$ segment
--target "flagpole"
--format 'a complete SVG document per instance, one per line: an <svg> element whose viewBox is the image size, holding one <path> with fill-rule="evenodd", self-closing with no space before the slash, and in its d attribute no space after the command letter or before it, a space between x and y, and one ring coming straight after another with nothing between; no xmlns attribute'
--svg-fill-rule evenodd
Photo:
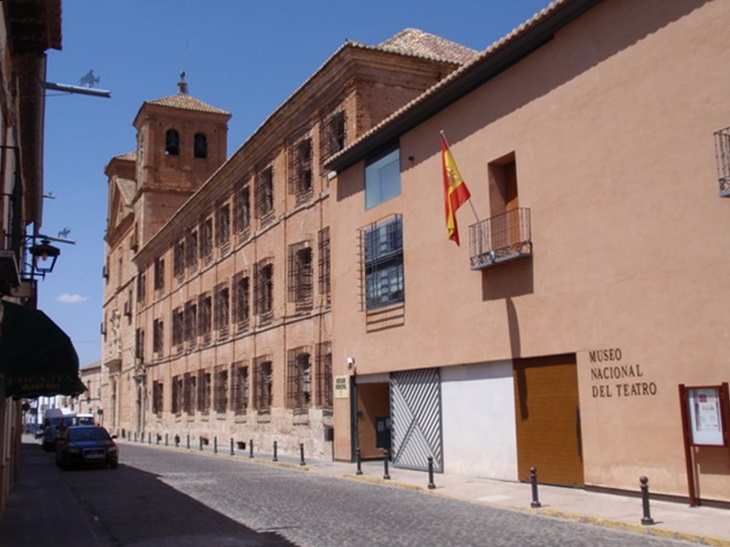
<svg viewBox="0 0 730 547"><path fill-rule="evenodd" d="M477 222L481 220L478 215L474 205L471 199L471 195L470 195L468 200L469 204ZM450 145L448 141L445 136L444 130L440 130L440 134L449 149L450 149Z"/></svg>

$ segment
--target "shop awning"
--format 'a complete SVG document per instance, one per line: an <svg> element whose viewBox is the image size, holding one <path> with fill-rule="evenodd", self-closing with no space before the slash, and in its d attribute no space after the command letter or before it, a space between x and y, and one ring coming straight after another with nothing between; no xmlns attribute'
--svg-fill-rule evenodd
<svg viewBox="0 0 730 547"><path fill-rule="evenodd" d="M4 376L5 396L14 398L61 395L77 395L87 390L79 378L79 363L78 356L69 337L42 311L3 301L3 318L0 327L0 374Z"/></svg>

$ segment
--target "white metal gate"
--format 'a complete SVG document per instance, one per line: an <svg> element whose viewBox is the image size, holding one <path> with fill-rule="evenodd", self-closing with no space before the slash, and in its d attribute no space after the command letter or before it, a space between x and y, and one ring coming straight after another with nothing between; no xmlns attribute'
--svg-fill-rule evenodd
<svg viewBox="0 0 730 547"><path fill-rule="evenodd" d="M392 429L392 456L394 466L412 469L428 470L428 456L433 457L434 471L443 472L443 454L442 431L440 378L438 369L421 369L419 370L391 373L390 386Z"/></svg>

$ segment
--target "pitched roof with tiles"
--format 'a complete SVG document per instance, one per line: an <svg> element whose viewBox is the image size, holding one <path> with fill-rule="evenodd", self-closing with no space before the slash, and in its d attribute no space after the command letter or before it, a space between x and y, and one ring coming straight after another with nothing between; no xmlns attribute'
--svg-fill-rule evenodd
<svg viewBox="0 0 730 547"><path fill-rule="evenodd" d="M132 161L136 161L137 157L137 153L136 151L132 151L125 154L115 156L111 159L115 160Z"/></svg>
<svg viewBox="0 0 730 547"><path fill-rule="evenodd" d="M375 46L376 49L398 53L458 63L465 63L474 59L478 52L465 46L415 28L408 28Z"/></svg>
<svg viewBox="0 0 730 547"><path fill-rule="evenodd" d="M230 112L214 107L195 98L184 93L177 94L155 100L145 101L143 105L153 105L179 109L184 110L218 114L230 116Z"/></svg>
<svg viewBox="0 0 730 547"><path fill-rule="evenodd" d="M120 178L115 181L125 205L129 207L133 203L137 188L136 181L127 179Z"/></svg>

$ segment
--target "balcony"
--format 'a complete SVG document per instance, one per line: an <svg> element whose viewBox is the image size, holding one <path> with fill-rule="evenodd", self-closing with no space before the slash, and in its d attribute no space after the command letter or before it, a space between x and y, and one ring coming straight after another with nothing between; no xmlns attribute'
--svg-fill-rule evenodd
<svg viewBox="0 0 730 547"><path fill-rule="evenodd" d="M532 256L530 208L517 208L479 222L469 227L470 266L471 270L479 270L491 267L507 262Z"/></svg>
<svg viewBox="0 0 730 547"><path fill-rule="evenodd" d="M722 197L730 197L730 128L726 128L716 132L714 135L719 187L719 195Z"/></svg>

